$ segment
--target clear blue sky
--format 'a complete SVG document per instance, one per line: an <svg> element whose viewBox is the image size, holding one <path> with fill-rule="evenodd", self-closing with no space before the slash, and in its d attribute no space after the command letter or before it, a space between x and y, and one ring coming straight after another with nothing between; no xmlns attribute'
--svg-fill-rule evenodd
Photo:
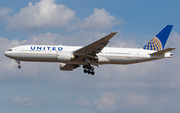
<svg viewBox="0 0 180 113"><path fill-rule="evenodd" d="M20 0L6 0L0 2L0 65L0 113L55 113L75 113L131 113L148 113L157 112L159 113L180 112L180 103L179 96L180 92L179 65L180 60L179 57L180 53L178 49L180 41L180 18L179 13L180 9L179 5L180 1L174 0L153 0L149 1L145 0L92 0L88 1L84 0ZM143 47L145 43L151 39L167 24L174 25L172 32L168 41L166 47L176 47L177 49L173 52L174 58L138 64L128 65L112 65L102 66L95 68L96 76L85 75L81 67L71 72L59 71L59 63L42 63L22 62L22 69L18 71L16 62L5 57L4 53L8 48L20 45L31 44L82 45L88 44L114 31L118 31L118 33L111 41L108 46L125 47Z"/></svg>

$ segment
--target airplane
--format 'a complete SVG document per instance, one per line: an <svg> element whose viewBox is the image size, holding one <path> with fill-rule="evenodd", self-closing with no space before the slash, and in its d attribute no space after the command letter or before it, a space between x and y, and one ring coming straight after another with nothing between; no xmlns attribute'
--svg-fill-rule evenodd
<svg viewBox="0 0 180 113"><path fill-rule="evenodd" d="M172 29L173 25L167 25L155 36L146 44L141 48L121 48L107 47L107 45L110 41L110 39L118 32L113 32L110 34L88 45L83 47L79 46L74 46L52 45L27 45L19 46L11 48L3 54L5 55L5 56L15 60L18 64L18 68L20 69L21 68L20 61L41 62L56 62L60 63L60 70L67 71L71 71L79 67L82 65L84 69L84 73L87 73L93 75L95 74L93 65L94 66L96 66L108 64L131 64L149 61L161 59L166 58L172 58L172 53L169 52L175 49L177 49L172 47L164 49L166 43Z"/></svg>

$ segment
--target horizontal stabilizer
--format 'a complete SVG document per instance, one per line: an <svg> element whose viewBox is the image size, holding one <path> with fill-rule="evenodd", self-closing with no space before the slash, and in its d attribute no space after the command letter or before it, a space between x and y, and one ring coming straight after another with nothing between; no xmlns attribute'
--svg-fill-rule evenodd
<svg viewBox="0 0 180 113"><path fill-rule="evenodd" d="M177 48L168 48L166 49L152 53L149 55L161 55L168 52L173 50Z"/></svg>

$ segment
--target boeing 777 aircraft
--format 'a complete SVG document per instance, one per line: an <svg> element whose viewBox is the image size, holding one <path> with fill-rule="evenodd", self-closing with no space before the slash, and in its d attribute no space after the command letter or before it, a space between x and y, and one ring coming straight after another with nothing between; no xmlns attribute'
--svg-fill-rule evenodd
<svg viewBox="0 0 180 113"><path fill-rule="evenodd" d="M147 43L144 47L136 49L137 48L120 48L106 47L106 46L110 41L110 39L118 32L113 32L110 34L88 45L83 47L78 46L74 46L52 45L25 45L11 48L3 54L6 56L13 59L18 63L18 68L21 69L20 62L21 61L43 62L59 62L60 64L60 70L71 71L76 68L80 67L80 65L83 65L84 71L84 73L92 74L93 75L95 74L93 65L96 66L106 64L130 64L143 62L161 59L166 58L172 58L172 53L169 52L173 50L176 48L170 48L164 49L165 45L170 33L173 26L174 25L168 25L160 31L154 38Z"/></svg>

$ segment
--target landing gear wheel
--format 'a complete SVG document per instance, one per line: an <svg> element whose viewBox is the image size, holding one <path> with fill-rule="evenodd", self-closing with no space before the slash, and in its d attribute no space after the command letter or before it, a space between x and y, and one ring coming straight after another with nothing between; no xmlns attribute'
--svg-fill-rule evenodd
<svg viewBox="0 0 180 113"><path fill-rule="evenodd" d="M88 70L84 69L84 73L87 73L87 71Z"/></svg>
<svg viewBox="0 0 180 113"><path fill-rule="evenodd" d="M96 73L93 71L90 73L93 75Z"/></svg>
<svg viewBox="0 0 180 113"><path fill-rule="evenodd" d="M20 61L21 60L14 60L17 62L18 66L17 66L19 70L21 68Z"/></svg>
<svg viewBox="0 0 180 113"><path fill-rule="evenodd" d="M88 74L92 73L90 72L92 71L88 70Z"/></svg>
<svg viewBox="0 0 180 113"><path fill-rule="evenodd" d="M20 65L17 66L19 70L21 67Z"/></svg>

